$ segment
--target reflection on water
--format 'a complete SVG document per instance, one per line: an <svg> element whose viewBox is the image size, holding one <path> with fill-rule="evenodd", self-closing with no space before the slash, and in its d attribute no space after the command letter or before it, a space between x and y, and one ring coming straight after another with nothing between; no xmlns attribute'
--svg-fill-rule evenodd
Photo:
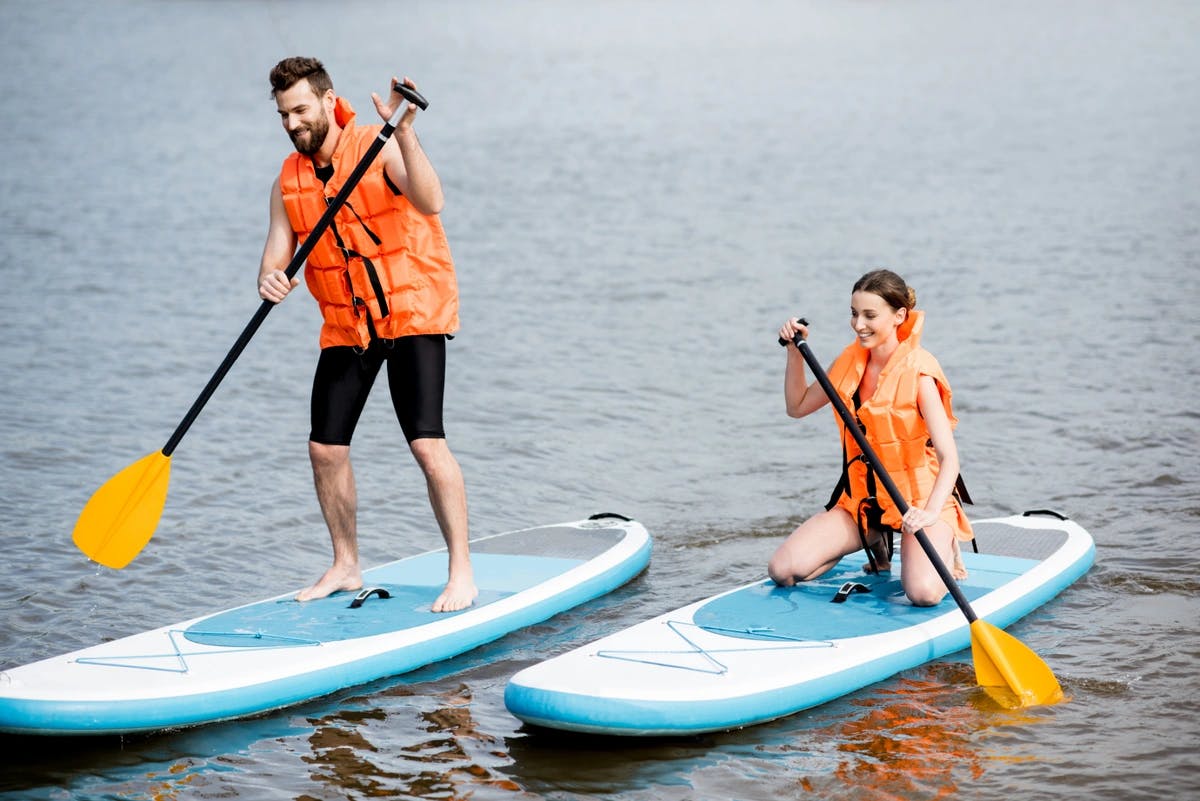
<svg viewBox="0 0 1200 801"><path fill-rule="evenodd" d="M884 801L959 797L987 777L994 763L987 742L1008 727L1037 726L1042 717L1036 712L1003 709L975 684L971 665L954 661L916 670L872 688L840 704L836 713L823 715L823 724L805 728L802 738L763 748L767 752L808 753L813 769L795 777L795 785L820 797L838 797Z"/></svg>
<svg viewBox="0 0 1200 801"><path fill-rule="evenodd" d="M446 227L460 267L464 324L448 369L447 418L472 496L472 528L480 535L613 509L638 517L657 539L652 567L627 590L431 669L245 721L168 734L83 741L0 737L0 798L221 798L259 801L385 797L684 799L834 798L1034 798L1048 786L1100 800L1200 796L1199 724L1200 592L1190 540L1200 520L1195 292L1200 242L1200 130L1194 123L1200 13L1189 2L686 2L343 3L312 26L318 2L166 3L66 1L2 5L0 80L9 102L0 215L0 531L0 666L20 664L296 588L329 558L304 447L318 312L308 297L273 312L176 454L170 499L152 545L124 572L89 565L68 541L76 513L102 479L163 441L259 303L253 289L270 185L287 145L263 86L269 65L286 52L320 54L362 113L383 69L411 72L433 102L417 125L447 189ZM1096 536L1097 567L1014 632L1050 664L1073 700L1024 719L983 706L961 663L946 661L769 725L680 741L599 741L526 730L503 709L504 680L534 660L761 576L776 541L827 497L840 461L831 419L799 425L783 416L775 328L786 313L811 314L814 350L830 359L849 339L844 310L849 283L875 265L899 268L930 312L929 344L953 380L960 413L959 450L981 514L1056 506ZM370 401L357 439L364 561L372 565L441 545L424 490L382 394ZM83 77L102 91L66 124L61 97Z"/></svg>
<svg viewBox="0 0 1200 801"><path fill-rule="evenodd" d="M341 709L311 721L315 728L307 739L312 752L300 758L311 767L311 780L338 792L365 798L399 794L405 797L442 799L476 797L482 789L519 793L520 787L483 763L505 758L497 738L480 730L471 713L471 690L465 683L428 695L417 695L410 687L397 687L371 699L368 709Z"/></svg>
<svg viewBox="0 0 1200 801"><path fill-rule="evenodd" d="M1029 716L997 717L998 707L984 694L972 693L967 705L960 704L963 684L973 681L968 668L944 682L906 678L888 684L867 701L854 701L855 705L865 707L865 715L840 726L835 734L842 742L837 749L851 756L837 768L836 777L859 788L864 799L923 798L955 796L964 780L980 779L986 767L977 734L1014 722L1030 723Z"/></svg>
<svg viewBox="0 0 1200 801"><path fill-rule="evenodd" d="M528 729L505 738L474 715L471 683L448 680L430 685L399 685L328 704L317 715L291 721L279 715L158 737L128 739L130 768L124 777L109 773L75 785L83 797L174 799L236 796L270 798L391 798L452 799L575 798L603 794L616 784L631 798L791 798L800 789L822 798L919 799L957 796L1008 760L989 745L1008 728L1027 731L1045 721L1046 713L1003 710L975 685L970 664L950 662L915 670L839 702L750 730L681 738L620 739ZM283 745L306 770L303 777L265 754ZM124 748L118 738L107 738L91 752L94 761L109 747ZM166 757L158 748L191 750L191 754ZM748 776L754 779L755 792L744 790Z"/></svg>
<svg viewBox="0 0 1200 801"><path fill-rule="evenodd" d="M189 797L196 789L244 782L236 773L251 762L246 758L264 743L281 742L308 731L308 726L285 715L275 714L162 733L116 736L49 738L0 735L0 752L4 759L0 773L0 798L27 801L33 799L149 799Z"/></svg>
<svg viewBox="0 0 1200 801"><path fill-rule="evenodd" d="M526 789L544 796L558 792L565 798L600 793L615 780L636 797L679 799L712 798L789 798L804 790L817 798L848 798L884 801L960 797L978 781L993 781L988 775L1003 758L989 744L1008 730L1027 736L1048 717L1038 710L1004 710L976 685L970 664L950 661L912 671L843 699L783 720L746 730L680 738L620 739L558 733L526 727L524 737L508 738L511 763L501 769ZM551 767L556 764L572 764L569 777ZM685 783L677 780L682 771L689 777ZM751 779L754 790L748 794L746 780ZM552 772L554 782L541 779Z"/></svg>

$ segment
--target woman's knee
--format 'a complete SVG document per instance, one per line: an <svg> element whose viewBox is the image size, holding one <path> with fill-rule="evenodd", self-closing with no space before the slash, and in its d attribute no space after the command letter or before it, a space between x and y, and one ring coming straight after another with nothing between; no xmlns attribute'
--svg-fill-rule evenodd
<svg viewBox="0 0 1200 801"><path fill-rule="evenodd" d="M948 588L919 543L913 535L906 534L903 539L901 548L904 555L913 554L910 558L902 560L902 585L908 599L916 606L933 606L939 604L946 596ZM926 529L927 537L943 563L950 566L953 559L953 535L947 523L940 521Z"/></svg>
<svg viewBox="0 0 1200 801"><path fill-rule="evenodd" d="M779 586L786 587L792 586L796 580L796 575L794 571L790 569L789 560L784 557L778 550L771 558L768 563L767 570L769 576L774 583Z"/></svg>
<svg viewBox="0 0 1200 801"><path fill-rule="evenodd" d="M948 591L945 585L938 576L933 576L904 582L904 591L910 602L915 606L935 606L943 600Z"/></svg>

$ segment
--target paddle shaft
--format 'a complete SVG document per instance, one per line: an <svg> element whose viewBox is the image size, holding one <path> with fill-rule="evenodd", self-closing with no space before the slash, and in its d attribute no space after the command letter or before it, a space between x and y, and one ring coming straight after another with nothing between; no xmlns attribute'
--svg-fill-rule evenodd
<svg viewBox="0 0 1200 801"><path fill-rule="evenodd" d="M391 136L406 108L404 104L399 104L395 112L382 128L374 141L360 160L344 184L292 258L285 271L289 280L294 277L306 259L375 158ZM264 300L161 451L164 456L170 457L201 411L276 303L269 300ZM392 86L409 101L423 110L429 105L422 95L410 87L397 83Z"/></svg>
<svg viewBox="0 0 1200 801"><path fill-rule="evenodd" d="M902 517L908 511L909 505L880 461L853 417L801 334L797 332L793 341L844 423L846 429L850 431L865 457L897 507ZM978 619L957 583L923 530L919 529L915 533L916 538L961 610L971 624Z"/></svg>

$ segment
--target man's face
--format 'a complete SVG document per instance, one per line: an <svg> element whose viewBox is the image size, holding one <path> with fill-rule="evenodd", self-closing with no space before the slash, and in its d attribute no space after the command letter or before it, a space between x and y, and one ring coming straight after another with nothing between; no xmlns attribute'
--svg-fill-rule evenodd
<svg viewBox="0 0 1200 801"><path fill-rule="evenodd" d="M276 93L277 108L283 125L298 152L310 157L319 151L329 131L328 108L332 103L332 91L328 92L326 98L318 97L307 79L301 79L284 91Z"/></svg>

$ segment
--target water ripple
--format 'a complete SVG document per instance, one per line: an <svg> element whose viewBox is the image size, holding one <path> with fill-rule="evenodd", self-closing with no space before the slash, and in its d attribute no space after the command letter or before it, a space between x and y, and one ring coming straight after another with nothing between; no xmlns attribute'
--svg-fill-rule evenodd
<svg viewBox="0 0 1200 801"><path fill-rule="evenodd" d="M272 798L679 799L855 798L1178 797L1198 789L1196 671L1200 589L1192 542L1200 516L1194 278L1200 255L1194 86L1200 20L1183 4L1011 4L798 4L680 3L471 4L344 5L323 40L279 4L93 4L89 2L6 4L0 34L0 82L12 104L0 214L0 328L0 531L8 556L0 572L0 669L302 586L328 563L328 538L313 493L305 446L317 309L303 292L274 310L174 454L170 495L154 540L124 571L92 565L69 542L77 511L105 478L166 440L252 314L269 184L287 147L263 87L272 52L320 51L362 115L395 42L346 32L406 29L404 64L436 102L417 124L447 191L443 216L460 271L463 329L451 344L446 407L449 440L465 471L475 535L610 510L638 516L657 538L650 570L619 592L440 665L247 721L151 736L46 742L0 737L0 798ZM758 577L777 542L827 499L841 461L831 415L789 421L779 398L783 356L773 334L785 314L809 315L813 350L828 362L848 343L847 286L869 266L898 267L929 312L926 339L956 389L957 443L979 517L1053 505L1076 519L1097 538L1097 567L1061 596L1012 627L1060 675L1070 702L1013 716L989 706L963 653L764 727L696 738L624 742L547 735L522 728L503 708L503 683L515 670L573 645ZM441 545L420 474L404 446L384 393L375 393L355 437L362 557L370 565ZM86 74L121 119L86 113L60 125L45 101Z"/></svg>

